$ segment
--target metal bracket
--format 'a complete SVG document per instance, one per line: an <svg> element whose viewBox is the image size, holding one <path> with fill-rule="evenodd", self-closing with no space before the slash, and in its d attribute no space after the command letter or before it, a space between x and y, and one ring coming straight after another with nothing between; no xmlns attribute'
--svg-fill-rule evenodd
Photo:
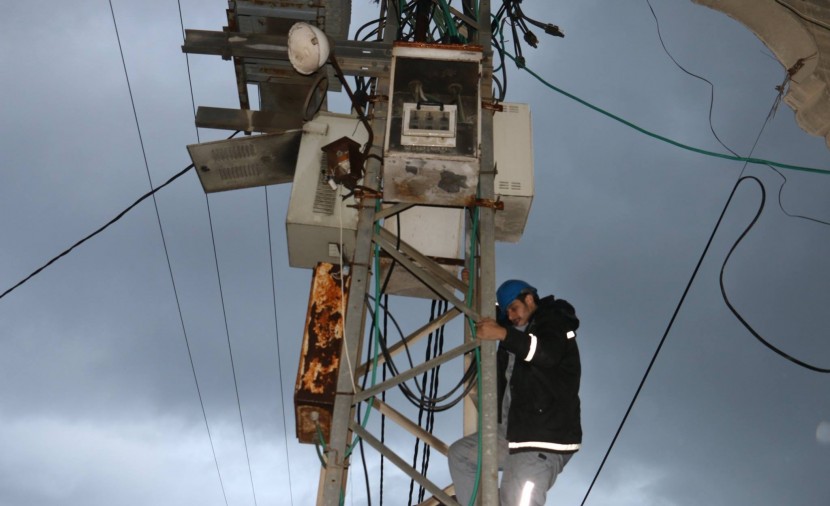
<svg viewBox="0 0 830 506"><path fill-rule="evenodd" d="M485 207L494 209L499 210L504 210L504 202L497 198L496 200L488 199L475 199L475 206L480 207Z"/></svg>
<svg viewBox="0 0 830 506"><path fill-rule="evenodd" d="M493 101L482 100L481 105L482 109L490 110L498 112L503 112L504 108L502 104L497 102Z"/></svg>
<svg viewBox="0 0 830 506"><path fill-rule="evenodd" d="M356 199L363 199L367 198L374 199L379 199L383 197L382 191L372 189L368 187L362 186L358 186L354 188L353 193Z"/></svg>

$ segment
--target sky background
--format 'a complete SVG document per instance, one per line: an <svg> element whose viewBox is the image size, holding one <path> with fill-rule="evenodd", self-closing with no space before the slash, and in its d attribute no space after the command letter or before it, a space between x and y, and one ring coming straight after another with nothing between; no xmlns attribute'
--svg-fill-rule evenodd
<svg viewBox="0 0 830 506"><path fill-rule="evenodd" d="M284 222L290 186L268 188L257 188L206 196L192 171L157 194L157 205L181 308L179 316L153 202L147 200L115 224L0 301L0 506L225 504L216 462L231 506L257 504L312 504L320 466L313 447L295 442L292 397L311 271L288 268ZM522 242L497 246L497 279L522 278L575 304L580 318L584 444L549 495L548 504L580 504L669 321L741 170L742 164L685 151L645 136L550 90L510 64L507 101L531 104L537 193ZM638 400L588 500L587 505L830 505L830 377L793 365L759 344L730 313L720 294L718 276L725 257L762 202L757 184L741 184ZM102 1L55 2L38 0L7 5L0 21L0 292L123 210L150 188L109 3ZM527 2L522 6L529 15L561 26L565 39L541 36L540 49L526 49L527 65L557 86L649 130L699 148L724 152L709 130L709 86L681 72L663 51L646 1ZM763 214L726 266L725 285L732 303L762 336L788 353L823 368L829 368L830 229L821 223L785 216L786 212L830 221L830 177L787 170L785 180L766 166L749 166L744 173L761 179L768 195ZM742 155L749 153L774 100L785 70L747 29L724 15L684 0L654 1L665 44L682 65L714 83L713 125L723 142ZM197 141L177 2L112 0L152 184L157 186L190 163L185 146ZM763 132L753 157L827 169L830 156L824 141L801 131L784 104ZM189 57L196 106L237 107L233 65L212 55ZM220 0L181 0L185 28L222 30L227 3ZM387 472L383 502L403 505L409 480ZM438 418L435 430L448 440L462 435L458 410ZM398 298L390 310L415 321L426 313L424 304ZM347 503L365 504L365 488L358 465L351 475ZM377 13L374 3L356 0L352 30ZM444 457L434 454L429 474L437 483L449 484ZM183 333L187 336L216 456L215 463ZM378 504L377 459L369 458L374 504ZM226 137L230 132L200 131L201 142ZM226 333L216 268L218 262L227 320ZM275 282L272 289L269 249L269 217ZM246 458L238 405L245 425L248 449ZM238 390L234 387L229 351L233 353ZM448 343L461 342L458 331L447 333Z"/></svg>

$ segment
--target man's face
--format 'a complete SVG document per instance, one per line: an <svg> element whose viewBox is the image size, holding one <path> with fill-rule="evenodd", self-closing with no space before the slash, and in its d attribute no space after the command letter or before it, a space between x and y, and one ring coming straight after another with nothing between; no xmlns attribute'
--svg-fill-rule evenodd
<svg viewBox="0 0 830 506"><path fill-rule="evenodd" d="M511 302L507 307L506 311L507 317L513 327L520 327L526 325L536 308L535 302L531 294L526 294Z"/></svg>

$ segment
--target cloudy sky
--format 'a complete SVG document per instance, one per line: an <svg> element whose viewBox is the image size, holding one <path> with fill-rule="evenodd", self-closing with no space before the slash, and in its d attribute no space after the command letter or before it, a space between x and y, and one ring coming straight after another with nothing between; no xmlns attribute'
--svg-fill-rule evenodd
<svg viewBox="0 0 830 506"><path fill-rule="evenodd" d="M170 265L169 270L153 200L147 200L118 222L0 301L0 505L223 505L311 504L316 493L319 464L313 447L295 442L292 395L311 271L288 268L284 227L288 185L206 195L192 172L156 194ZM552 91L511 65L507 100L531 104L537 195L522 242L497 247L497 279L525 278L575 305L582 320L584 449L572 460L549 497L549 504L581 503L741 171L742 164L683 151L637 132ZM53 2L37 0L7 5L0 23L0 84L0 293L118 213L151 188L158 185L190 163L185 146L197 142L178 6L173 0L112 1L146 157L143 153L108 1ZM729 311L720 294L719 273L725 257L762 203L758 184L741 184L628 420L586 503L597 505L830 505L830 377L794 365L760 345ZM709 86L681 72L663 51L646 1L524 2L528 14L562 26L566 39L543 38L539 49L526 51L528 66L555 85L647 129L695 147L724 152L709 130ZM726 266L724 281L731 302L760 334L789 354L823 368L830 367L829 227L787 213L830 222L829 176L788 171L783 177L764 166L749 166L744 173L762 180L767 197L762 216ZM685 0L654 1L665 43L679 63L714 83L713 126L722 140L740 155L749 153L774 100L785 70L747 29L723 15ZM830 156L824 141L798 130L791 110L783 105L763 132L753 157L827 169ZM189 62L196 105L237 106L233 66L218 57L192 56ZM222 0L181 0L183 23L186 28L218 30L226 23ZM384 503L401 505L409 480L387 471ZM454 410L438 419L436 431L449 439L460 435L459 412ZM365 504L365 485L356 466L347 502ZM355 0L353 29L377 12L373 2ZM435 455L429 473L438 483L449 483L444 458ZM395 299L394 313L422 315L424 305ZM373 495L378 503L377 458L369 458ZM201 131L201 141L226 137L228 132ZM269 221L275 284L269 263Z"/></svg>

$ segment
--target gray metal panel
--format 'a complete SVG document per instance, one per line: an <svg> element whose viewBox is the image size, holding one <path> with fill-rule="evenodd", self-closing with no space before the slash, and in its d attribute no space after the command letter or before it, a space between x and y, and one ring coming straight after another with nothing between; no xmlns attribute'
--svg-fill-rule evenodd
<svg viewBox="0 0 830 506"><path fill-rule="evenodd" d="M302 132L301 129L280 134L271 134L196 144L187 146L205 192L208 193L291 182L293 179Z"/></svg>
<svg viewBox="0 0 830 506"><path fill-rule="evenodd" d="M232 10L237 19L241 31L252 33L279 33L286 34L289 26L298 21L308 22L317 25L331 38L345 38L348 34L351 15L351 0L327 0L323 2L299 2L295 0L270 0L266 2L261 1L235 0L231 5Z"/></svg>
<svg viewBox="0 0 830 506"><path fill-rule="evenodd" d="M196 120L196 126L200 128L207 128L244 131L249 132L281 133L301 126L301 121L296 121L292 118L278 112L231 109L200 106L197 111Z"/></svg>
<svg viewBox="0 0 830 506"><path fill-rule="evenodd" d="M248 72L253 71L252 67L261 67L258 72L262 74L274 73L278 74L281 70L290 71L297 76L288 63L286 35L252 34L187 29L185 43L182 47L183 52L191 54L219 55L226 59L233 57L245 58L245 64ZM332 38L337 58L344 73L348 75L357 75L377 77L386 75L390 66L392 45L387 43L350 41ZM256 80L249 76L248 80ZM273 71L267 68L274 67Z"/></svg>

